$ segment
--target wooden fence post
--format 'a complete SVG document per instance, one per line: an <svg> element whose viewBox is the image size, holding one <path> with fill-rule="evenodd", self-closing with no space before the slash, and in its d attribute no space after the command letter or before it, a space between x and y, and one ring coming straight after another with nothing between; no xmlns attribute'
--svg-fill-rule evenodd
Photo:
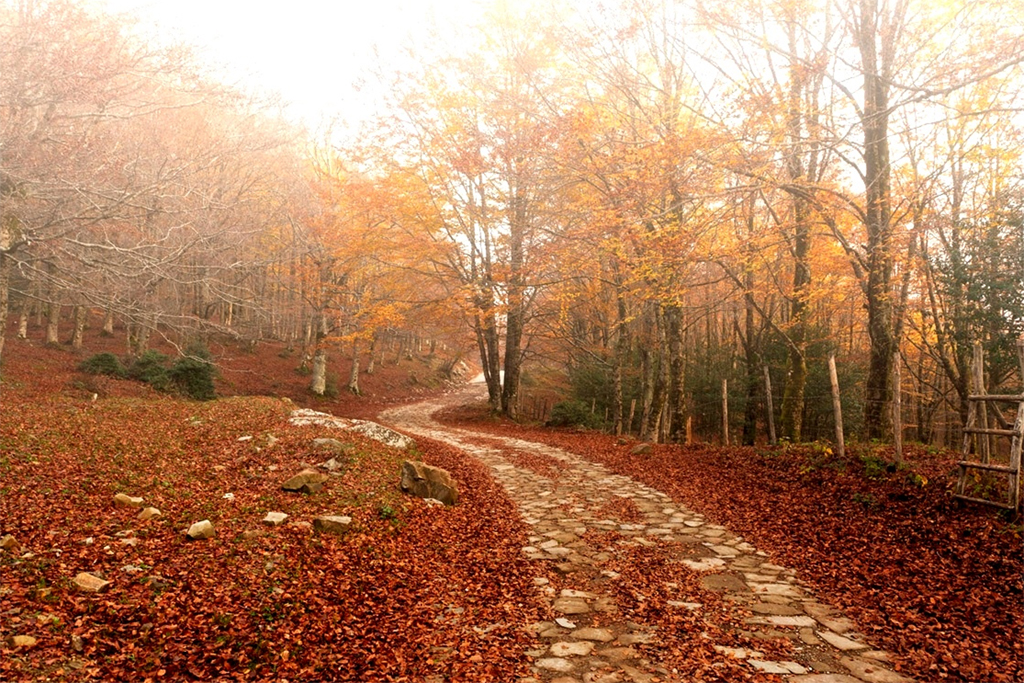
<svg viewBox="0 0 1024 683"><path fill-rule="evenodd" d="M987 393L984 381L984 351L980 341L973 342L972 367L974 390L977 395L983 395ZM990 444L990 437L983 433L977 436L976 442L980 447L980 462L989 464L991 451ZM978 421L976 426L987 430L989 426L987 402L982 401L978 403L976 417Z"/></svg>
<svg viewBox="0 0 1024 683"><path fill-rule="evenodd" d="M845 445L844 440L840 393L834 353L831 353L828 362L831 387L835 425L835 429L837 453L840 458L845 457Z"/></svg>
<svg viewBox="0 0 1024 683"><path fill-rule="evenodd" d="M767 417L769 441L770 445L775 445L777 441L774 420L774 415L772 391L771 381L769 369L767 365L763 366L766 391L766 397Z"/></svg>

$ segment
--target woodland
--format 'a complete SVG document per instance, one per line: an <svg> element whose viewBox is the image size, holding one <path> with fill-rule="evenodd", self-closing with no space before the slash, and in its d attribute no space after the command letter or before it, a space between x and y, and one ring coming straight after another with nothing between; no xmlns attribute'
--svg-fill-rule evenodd
<svg viewBox="0 0 1024 683"><path fill-rule="evenodd" d="M127 356L140 356L154 333L171 338L182 350L216 331L254 344L276 338L298 348L314 394L324 394L332 358L348 357L370 370L386 340L410 336L478 356L496 412L512 417L546 408L548 395L580 400L612 431L656 441L683 440L687 422L700 438L722 438L721 382L732 401L727 428L744 444L767 438L766 373L779 438L795 443L833 437L826 358L836 356L846 432L867 439L892 440L895 371L900 371L901 431L917 442L953 446L967 417L973 345L985 354L984 390L1017 389L1015 341L1024 331L1024 192L1021 187L1021 14L1018 2L866 2L628 3L581 9L495 5L487 22L459 40L419 47L405 71L377 75L390 88L375 118L357 131L327 131L318 138L286 121L271 101L212 81L184 46L153 46L130 20L62 1L3 3L0 75L3 100L0 265L0 331L12 317L20 337L30 316L47 317L46 342L58 342L61 311L71 310L71 346L79 346L87 309L128 325ZM337 381L358 394L358 371Z"/></svg>
<svg viewBox="0 0 1024 683"><path fill-rule="evenodd" d="M578 448L615 470L662 487L805 571L817 591L853 613L918 680L1013 681L1021 674L1020 514L951 502L953 472L966 441L970 422L1008 432L1020 415L972 406L971 395L1024 392L1017 345L1024 328L1024 6L1013 0L735 0L730 2L494 3L485 23L451 39L412 45L404 68L372 75L385 87L372 121L313 132L287 118L276 97L224 85L183 45L152 42L138 22L71 0L0 0L0 526L43 559L25 563L3 553L0 636L34 632L38 647L0 657L0 679L314 679L329 670L336 680L496 680L528 670L525 632L513 629L459 642L466 628L538 619L516 508L479 462L441 444L424 444L429 460L458 474L466 499L446 518L402 499L389 479L401 457L363 439L342 497L291 503L298 512L335 504L353 516L359 532L337 543L299 534L214 545L210 555L184 552L180 534L140 531L144 553L123 545L110 495L144 487L173 509L168 526L207 514L241 534L246 514L287 504L254 484L284 451L296 467L305 455L301 430L279 429L284 398L345 415L374 416L384 405L442 391L464 361L484 374L489 407L447 419ZM137 580L95 601L62 590L76 557L116 574L126 560L163 571L160 588ZM207 369L219 400L196 403L137 381L153 363ZM679 668L709 680L777 680L717 669L697 650L677 655ZM1018 501L1002 477L981 472L969 481L971 496ZM79 370L100 352L121 364L105 376ZM621 446L633 439L654 444L649 459L630 458ZM993 462L1011 461L1008 440L991 439ZM219 498L225 487L249 492L245 508ZM465 557L475 573L451 568Z"/></svg>

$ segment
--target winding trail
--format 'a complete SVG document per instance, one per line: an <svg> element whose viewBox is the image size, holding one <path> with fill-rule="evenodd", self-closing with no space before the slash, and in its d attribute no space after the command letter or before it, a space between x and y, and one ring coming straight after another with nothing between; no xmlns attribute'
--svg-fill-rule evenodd
<svg viewBox="0 0 1024 683"><path fill-rule="evenodd" d="M447 443L484 462L515 503L530 531L529 544L522 552L531 562L552 564L570 586L578 575L579 587L557 591L545 576L547 568L539 565L535 585L558 619L534 625L538 645L528 653L534 658L533 676L518 683L654 683L684 680L663 663L646 658L634 645L658 642L658 627L617 617L619 611L609 587L619 574L601 567L632 546L658 546L668 551L682 572L697 572L704 587L722 594L726 606L745 627L742 634L758 641L788 640L792 644L791 659L771 659L757 649L714 645L721 657L740 660L750 673L774 674L787 683L913 683L888 667L888 653L872 648L850 620L816 599L789 569L769 562L766 554L720 525L716 525L659 491L570 452L542 444L442 425L430 416L439 409L486 398L485 386L473 383L463 390L440 399L387 410L379 418L403 432ZM698 613L709 625L721 622L722 617L684 593L669 605ZM547 476L520 464L519 454L557 463L557 471ZM616 544L595 543L589 531L616 532L622 537ZM621 509L624 501L641 514L624 519L608 510Z"/></svg>

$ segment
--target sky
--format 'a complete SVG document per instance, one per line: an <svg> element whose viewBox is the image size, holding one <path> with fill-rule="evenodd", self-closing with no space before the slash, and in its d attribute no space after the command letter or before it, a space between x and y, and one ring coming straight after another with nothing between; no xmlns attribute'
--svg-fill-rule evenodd
<svg viewBox="0 0 1024 683"><path fill-rule="evenodd" d="M400 64L402 47L412 40L424 38L429 27L437 25L442 35L455 35L455 27L474 23L482 12L482 0L91 0L94 5L114 13L129 12L140 18L140 29L168 41L180 40L198 47L201 62L221 69L216 72L226 83L264 92L279 93L289 105L287 115L314 128L334 118L354 124L372 115L374 84L368 76L377 63Z"/></svg>

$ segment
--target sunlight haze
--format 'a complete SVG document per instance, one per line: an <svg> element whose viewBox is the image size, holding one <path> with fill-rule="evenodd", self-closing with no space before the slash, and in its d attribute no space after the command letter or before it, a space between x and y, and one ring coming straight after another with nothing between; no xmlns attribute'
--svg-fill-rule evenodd
<svg viewBox="0 0 1024 683"><path fill-rule="evenodd" d="M253 3L236 0L94 0L95 6L138 16L141 31L154 34L162 41L187 43L197 48L201 63L222 76L226 82L265 93L279 93L288 105L288 114L312 126L334 118L355 122L372 116L373 88L368 75L379 66L400 63L402 49L414 41L425 38L433 26L443 35L450 35L479 18L483 4L477 0L380 0L373 2L298 0L290 2Z"/></svg>

